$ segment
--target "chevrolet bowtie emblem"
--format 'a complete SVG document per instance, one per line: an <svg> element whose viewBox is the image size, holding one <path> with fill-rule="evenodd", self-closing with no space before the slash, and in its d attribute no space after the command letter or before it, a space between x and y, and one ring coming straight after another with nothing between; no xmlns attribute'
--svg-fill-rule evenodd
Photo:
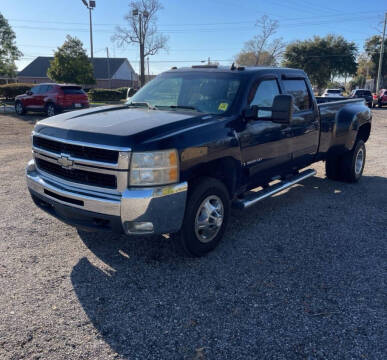
<svg viewBox="0 0 387 360"><path fill-rule="evenodd" d="M61 154L61 157L57 160L60 165L64 168L68 169L72 167L74 163L74 161L69 158L69 155Z"/></svg>

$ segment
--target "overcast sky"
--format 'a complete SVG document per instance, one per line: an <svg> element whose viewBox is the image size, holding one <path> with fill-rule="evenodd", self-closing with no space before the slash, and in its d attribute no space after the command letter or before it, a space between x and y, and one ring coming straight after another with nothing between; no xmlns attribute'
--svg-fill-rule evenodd
<svg viewBox="0 0 387 360"><path fill-rule="evenodd" d="M253 37L257 30L254 26L256 19L265 14L279 21L280 25L277 35L287 41L310 38L314 35L339 34L357 43L362 52L365 38L377 33L387 7L387 3L380 1L367 2L358 0L326 0L322 1L302 0L285 1L281 0L260 1L246 0L196 0L192 1L170 0L162 0L165 9L160 12L158 22L160 31L169 36L169 52L162 51L157 55L150 58L150 72L155 74L174 66L182 66L191 65L209 57L213 60L218 60L222 64L230 64L245 42ZM37 56L52 56L55 49L62 44L67 34L80 38L88 52L90 48L89 39L88 12L81 0L64 0L60 1L44 0L1 0L0 12L8 19L17 35L17 44L25 56L17 63L19 71ZM96 0L97 6L93 12L94 30L94 57L104 57L108 46L112 57L127 57L138 72L138 50L135 46L123 49L112 43L111 38L115 30L115 26L124 24L123 16L128 10L128 0Z"/></svg>

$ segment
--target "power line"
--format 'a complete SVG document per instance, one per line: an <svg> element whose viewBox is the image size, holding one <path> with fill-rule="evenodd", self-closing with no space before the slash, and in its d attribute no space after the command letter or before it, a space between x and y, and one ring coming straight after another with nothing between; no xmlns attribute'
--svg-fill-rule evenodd
<svg viewBox="0 0 387 360"><path fill-rule="evenodd" d="M28 29L31 30L47 31L80 32L87 32L90 30L83 28L71 28L73 29L66 28L50 27L28 26L14 26L14 28ZM228 28L221 28L213 29L215 28L201 29L196 29L194 33L206 33L222 31L252 31L252 27L238 27L240 28L233 27ZM330 24L333 22L330 20L324 20L326 21L314 22L302 22L291 24L285 24L280 27L286 28L292 27L307 26L316 26ZM170 30L163 30L162 33L179 34L183 34L190 33L194 30L190 29L185 29L179 30L174 29ZM340 19L340 23L345 22L349 22L364 21L365 18L372 19L376 16L371 16L367 17L361 16L363 17L357 19L352 17L347 19ZM101 32L106 33L106 30L98 30L98 29L94 32Z"/></svg>
<svg viewBox="0 0 387 360"><path fill-rule="evenodd" d="M229 22L202 23L184 23L158 24L159 27L170 26L174 26L178 27L183 26L208 26L227 25L250 24L254 24L257 19L239 21ZM74 22L52 21L43 20L21 19L13 19L9 19L9 21L30 23L49 24L75 25L83 25L88 26L88 23L80 22ZM361 16L361 20L365 18L364 14L375 14L375 11L365 11L363 12L342 13L334 15L319 15L319 18L346 17L356 15ZM310 17L299 17L297 18L280 18L281 22L293 21L304 20L310 20ZM124 26L127 24L121 23L96 23L92 26Z"/></svg>

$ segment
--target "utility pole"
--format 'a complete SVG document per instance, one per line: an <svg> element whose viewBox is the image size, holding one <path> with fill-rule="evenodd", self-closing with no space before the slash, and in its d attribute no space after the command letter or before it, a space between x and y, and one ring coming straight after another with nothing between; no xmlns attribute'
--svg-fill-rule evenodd
<svg viewBox="0 0 387 360"><path fill-rule="evenodd" d="M109 82L109 87L111 90L112 86L110 71L110 66L109 51L108 47L106 47L107 59L107 71Z"/></svg>
<svg viewBox="0 0 387 360"><path fill-rule="evenodd" d="M92 11L96 6L96 1L90 0L82 0L82 1L89 11L89 15L90 33L90 56L92 61L93 59L93 44L92 25Z"/></svg>
<svg viewBox="0 0 387 360"><path fill-rule="evenodd" d="M146 21L144 27L143 21L149 17L149 12L145 10L141 11L138 9L133 9L132 11L132 15L134 16L138 16L139 20L139 34L140 56L140 79L141 85L142 87L145 83L145 58L144 54L145 50L145 39L144 32L146 32Z"/></svg>
<svg viewBox="0 0 387 360"><path fill-rule="evenodd" d="M376 93L378 94L380 89L382 65L383 63L384 47L385 37L387 18L387 13L386 11L385 15L383 31L381 47L379 61L378 72L376 88Z"/></svg>
<svg viewBox="0 0 387 360"><path fill-rule="evenodd" d="M150 76L149 63L149 55L147 58L147 66L148 78L148 82L150 80Z"/></svg>

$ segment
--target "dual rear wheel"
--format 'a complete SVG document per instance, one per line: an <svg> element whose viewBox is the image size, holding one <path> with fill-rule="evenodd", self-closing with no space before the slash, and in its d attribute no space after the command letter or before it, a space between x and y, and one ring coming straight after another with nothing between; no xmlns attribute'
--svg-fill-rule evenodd
<svg viewBox="0 0 387 360"><path fill-rule="evenodd" d="M339 155L333 155L328 158L326 162L326 174L329 179L339 181L344 181L352 183L359 181L362 175L364 168L366 157L366 149L365 144L363 140L358 140L351 151L346 152L345 154Z"/></svg>

